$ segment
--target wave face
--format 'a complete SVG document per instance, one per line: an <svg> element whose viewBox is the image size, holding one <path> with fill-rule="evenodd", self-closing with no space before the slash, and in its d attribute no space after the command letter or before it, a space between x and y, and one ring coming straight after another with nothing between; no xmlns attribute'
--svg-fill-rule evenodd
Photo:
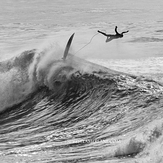
<svg viewBox="0 0 163 163"><path fill-rule="evenodd" d="M33 50L24 52L20 56L0 63L1 94L0 101L1 105L0 124L0 160L3 162L22 162L22 160L28 162L68 162L117 162L121 161L128 162L142 161L151 162L155 162L162 159L162 154L157 152L162 150L162 145L156 145L161 143L163 139L162 135L163 95L163 86L159 83L142 77L138 77L114 71L91 63L78 58L70 54L65 62L60 60L63 50L45 49L41 51Z"/></svg>

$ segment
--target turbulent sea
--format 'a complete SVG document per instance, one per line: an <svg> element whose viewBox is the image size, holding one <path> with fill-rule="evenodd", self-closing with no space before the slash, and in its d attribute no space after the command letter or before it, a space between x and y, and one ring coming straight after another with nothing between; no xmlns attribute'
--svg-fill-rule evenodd
<svg viewBox="0 0 163 163"><path fill-rule="evenodd" d="M0 58L0 163L70 163L87 162L92 163L96 162L101 163L163 163L163 157L163 57L163 2L159 0L154 1L150 0L125 1L115 0L114 2L110 0L104 0L101 2L97 0L87 0L83 1L75 0L66 1L62 0L49 1L43 0L19 0L15 1L11 0L0 0ZM105 37L97 33L97 29L109 33L114 33L114 29L117 24L119 31L129 30L123 38L107 42ZM66 60L62 59L65 47L68 40L72 33L76 33Z"/></svg>

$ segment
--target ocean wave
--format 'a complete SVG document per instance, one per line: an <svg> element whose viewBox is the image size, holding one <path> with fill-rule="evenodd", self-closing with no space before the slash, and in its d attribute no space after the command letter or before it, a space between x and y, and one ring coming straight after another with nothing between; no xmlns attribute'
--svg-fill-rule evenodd
<svg viewBox="0 0 163 163"><path fill-rule="evenodd" d="M57 90L64 85L69 78L75 71L79 71L83 72L87 69L92 72L94 65L87 62L83 64L78 64L83 60L78 59L71 55L69 57L65 62L61 59L63 52L61 49L55 50L51 47L52 48L45 48L44 50L40 51L35 50L35 49L23 52L18 56L5 61L0 62L0 80L1 86L0 92L2 95L0 99L1 109L0 111L2 111L6 108L18 103L24 100L27 96L36 91L39 87L44 86L48 87L51 90L57 91ZM89 68L91 66L92 70Z"/></svg>
<svg viewBox="0 0 163 163"><path fill-rule="evenodd" d="M0 157L16 156L21 157L27 155L26 161L38 161L38 159L43 161L67 161L71 162L73 161L80 162L89 161L89 162L110 160L127 158L140 159L143 154L147 154L151 148L151 146L162 139L162 125L161 121L154 123L155 120L161 118L163 85L153 80L115 71L89 62L69 54L65 61L61 59L63 54L63 50L55 47L51 47L40 50L35 49L23 52L18 56L0 63L0 82L2 87L0 89L1 94L0 101L1 108L0 121L1 127L0 136ZM149 127L152 123L153 127Z"/></svg>

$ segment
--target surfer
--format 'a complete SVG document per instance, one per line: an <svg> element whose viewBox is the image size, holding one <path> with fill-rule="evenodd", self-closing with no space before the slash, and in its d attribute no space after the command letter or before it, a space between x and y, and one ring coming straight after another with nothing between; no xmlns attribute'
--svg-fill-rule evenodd
<svg viewBox="0 0 163 163"><path fill-rule="evenodd" d="M121 33L118 33L117 28L117 26L115 26L115 33L117 34L107 34L98 30L98 32L102 34L107 37L106 42L108 42L114 39L122 38L124 33L126 33L130 31L125 31Z"/></svg>

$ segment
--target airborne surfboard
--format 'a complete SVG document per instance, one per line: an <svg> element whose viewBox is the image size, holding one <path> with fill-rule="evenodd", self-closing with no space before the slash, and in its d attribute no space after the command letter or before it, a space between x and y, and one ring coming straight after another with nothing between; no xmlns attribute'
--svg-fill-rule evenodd
<svg viewBox="0 0 163 163"><path fill-rule="evenodd" d="M71 44L73 38L75 33L73 33L69 39L66 46L63 57L63 60L65 60L68 54Z"/></svg>

